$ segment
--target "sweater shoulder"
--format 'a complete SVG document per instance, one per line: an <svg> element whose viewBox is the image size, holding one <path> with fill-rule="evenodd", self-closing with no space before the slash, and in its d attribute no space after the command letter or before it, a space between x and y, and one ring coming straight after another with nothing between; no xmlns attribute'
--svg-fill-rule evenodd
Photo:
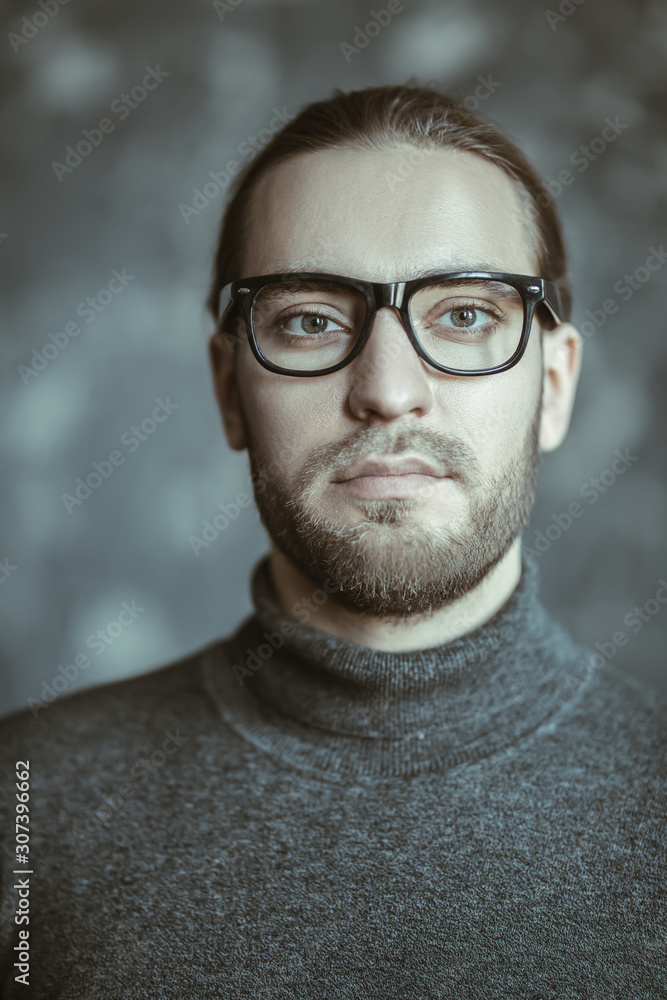
<svg viewBox="0 0 667 1000"><path fill-rule="evenodd" d="M8 756L19 758L38 753L48 754L62 747L88 747L92 745L166 727L176 719L182 724L208 710L209 700L201 680L201 663L214 643L132 678L87 688L79 692L58 697L49 703L39 703L0 719L0 743Z"/></svg>
<svg viewBox="0 0 667 1000"><path fill-rule="evenodd" d="M598 684L592 687L591 696L600 704L616 710L619 717L630 719L653 720L657 723L664 721L667 710L667 695L658 688L618 667L608 663L602 669L596 672Z"/></svg>
<svg viewBox="0 0 667 1000"><path fill-rule="evenodd" d="M667 696L656 688L608 663L582 684L570 703L570 722L576 727L578 739L621 767L624 762L647 773L667 776Z"/></svg>

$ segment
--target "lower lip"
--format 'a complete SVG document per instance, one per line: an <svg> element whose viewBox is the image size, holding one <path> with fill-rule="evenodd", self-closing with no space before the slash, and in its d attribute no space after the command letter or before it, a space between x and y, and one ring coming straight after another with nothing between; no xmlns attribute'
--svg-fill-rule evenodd
<svg viewBox="0 0 667 1000"><path fill-rule="evenodd" d="M443 477L436 477L422 474L412 473L412 474L380 476L382 475L364 476L333 484L351 496L360 499L383 499L390 498L399 499L408 498L419 495L426 490L443 481Z"/></svg>

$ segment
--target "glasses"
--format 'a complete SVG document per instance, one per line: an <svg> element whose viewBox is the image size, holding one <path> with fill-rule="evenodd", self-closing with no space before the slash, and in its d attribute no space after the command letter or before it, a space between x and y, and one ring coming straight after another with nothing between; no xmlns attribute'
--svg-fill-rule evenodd
<svg viewBox="0 0 667 1000"><path fill-rule="evenodd" d="M247 340L257 361L271 372L298 377L312 377L336 372L357 357L367 342L378 310L386 306L397 309L406 332L417 354L435 369L448 374L474 376L499 373L513 367L525 353L536 308L543 326L551 329L561 321L562 305L559 289L544 278L496 272L461 272L440 274L408 281L381 283L318 272L292 272L246 278L230 282L221 289L219 304L220 327L233 339ZM246 326L239 336L239 324Z"/></svg>

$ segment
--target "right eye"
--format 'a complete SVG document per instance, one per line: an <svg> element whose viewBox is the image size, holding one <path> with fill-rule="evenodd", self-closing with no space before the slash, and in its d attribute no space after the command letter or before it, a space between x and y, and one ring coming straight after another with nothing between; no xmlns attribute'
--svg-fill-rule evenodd
<svg viewBox="0 0 667 1000"><path fill-rule="evenodd" d="M297 313L282 320L280 324L283 329L287 332L297 336L304 334L309 335L326 334L337 332L342 332L342 327L340 323L328 317L315 313Z"/></svg>

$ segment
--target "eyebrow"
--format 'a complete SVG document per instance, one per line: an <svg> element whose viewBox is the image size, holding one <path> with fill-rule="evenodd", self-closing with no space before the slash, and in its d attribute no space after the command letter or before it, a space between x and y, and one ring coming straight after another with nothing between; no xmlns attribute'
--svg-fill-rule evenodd
<svg viewBox="0 0 667 1000"><path fill-rule="evenodd" d="M306 282L300 282L296 279L294 283L289 282L284 285L280 284L265 286L264 293L264 298L280 298L283 294L288 294L295 284L298 290L300 284L303 285L303 290L309 292L330 292L332 288L336 288L336 285L330 281L322 281L310 280ZM294 274L297 279L301 272L281 272L279 273ZM347 291L347 286L340 286L340 291Z"/></svg>
<svg viewBox="0 0 667 1000"><path fill-rule="evenodd" d="M433 277L440 274L468 272L513 273L495 264L487 262L474 262L463 260L451 260L440 266L428 269L415 269L408 266L402 273L401 281L406 281ZM281 267L280 262L274 273L295 274L306 272L325 274L332 273L311 260L303 259ZM339 275L341 276L357 278L357 275Z"/></svg>

